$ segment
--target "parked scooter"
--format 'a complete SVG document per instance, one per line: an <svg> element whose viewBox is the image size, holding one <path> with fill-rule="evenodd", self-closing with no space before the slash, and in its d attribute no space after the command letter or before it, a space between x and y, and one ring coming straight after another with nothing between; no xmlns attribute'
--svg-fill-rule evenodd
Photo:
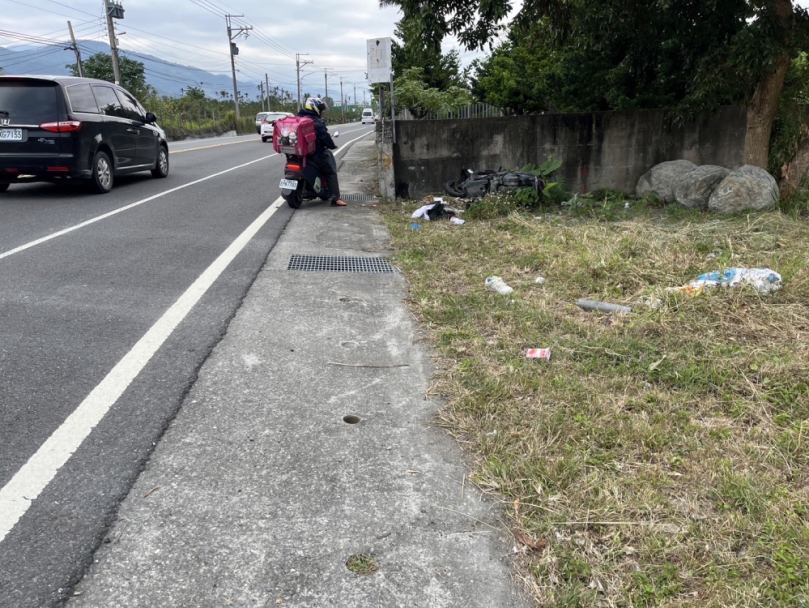
<svg viewBox="0 0 809 608"><path fill-rule="evenodd" d="M293 154L286 154L286 161L284 177L280 182L281 196L291 208L296 209L300 208L303 201L317 199L326 201L331 199L331 194L328 188L327 181L314 166L306 162L306 158ZM328 161L336 172L337 168L336 161L331 150L325 150ZM339 137L339 132L335 132L331 137L335 138Z"/></svg>

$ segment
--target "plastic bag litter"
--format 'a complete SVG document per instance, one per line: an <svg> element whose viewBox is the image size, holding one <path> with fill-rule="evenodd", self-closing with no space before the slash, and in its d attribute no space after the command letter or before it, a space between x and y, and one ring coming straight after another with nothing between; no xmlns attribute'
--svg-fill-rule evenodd
<svg viewBox="0 0 809 608"><path fill-rule="evenodd" d="M782 278L780 274L768 268L729 268L723 271L714 271L701 275L686 285L674 289L690 295L700 295L705 288L719 287L735 287L741 285L749 285L761 293L770 293L780 289Z"/></svg>

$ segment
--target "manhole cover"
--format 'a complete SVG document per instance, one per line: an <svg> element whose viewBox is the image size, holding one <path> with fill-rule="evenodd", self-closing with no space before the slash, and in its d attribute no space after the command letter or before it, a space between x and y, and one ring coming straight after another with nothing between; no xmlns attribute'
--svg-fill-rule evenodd
<svg viewBox="0 0 809 608"><path fill-rule="evenodd" d="M361 194L341 194L341 198L345 201L350 202L367 202L378 201L377 197L373 195Z"/></svg>
<svg viewBox="0 0 809 608"><path fill-rule="evenodd" d="M327 256L292 254L287 270L334 272L377 273L391 273L395 271L386 258L378 257Z"/></svg>

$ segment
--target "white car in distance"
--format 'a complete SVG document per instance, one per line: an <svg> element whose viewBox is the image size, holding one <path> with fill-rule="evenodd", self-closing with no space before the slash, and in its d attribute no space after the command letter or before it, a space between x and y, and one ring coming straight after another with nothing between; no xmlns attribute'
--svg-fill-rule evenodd
<svg viewBox="0 0 809 608"><path fill-rule="evenodd" d="M272 140L274 129L273 124L274 126L275 121L294 115L286 112L268 112L263 118L260 127L260 133L262 142L266 143L268 141Z"/></svg>
<svg viewBox="0 0 809 608"><path fill-rule="evenodd" d="M377 120L372 109L364 109L362 113L361 124L372 124Z"/></svg>

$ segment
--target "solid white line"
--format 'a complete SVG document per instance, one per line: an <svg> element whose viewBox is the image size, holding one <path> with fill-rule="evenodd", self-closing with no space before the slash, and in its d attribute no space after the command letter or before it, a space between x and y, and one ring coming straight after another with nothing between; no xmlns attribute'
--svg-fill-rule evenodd
<svg viewBox="0 0 809 608"><path fill-rule="evenodd" d="M35 240L0 254L0 260L30 248L94 223L135 207L178 191L225 174L268 159L279 154L272 154L260 158L176 187L138 201L101 215L86 221Z"/></svg>
<svg viewBox="0 0 809 608"><path fill-rule="evenodd" d="M115 366L74 411L0 491L0 543L5 538L39 495L101 420L175 329L233 260L284 202L280 197L255 220L197 279Z"/></svg>

